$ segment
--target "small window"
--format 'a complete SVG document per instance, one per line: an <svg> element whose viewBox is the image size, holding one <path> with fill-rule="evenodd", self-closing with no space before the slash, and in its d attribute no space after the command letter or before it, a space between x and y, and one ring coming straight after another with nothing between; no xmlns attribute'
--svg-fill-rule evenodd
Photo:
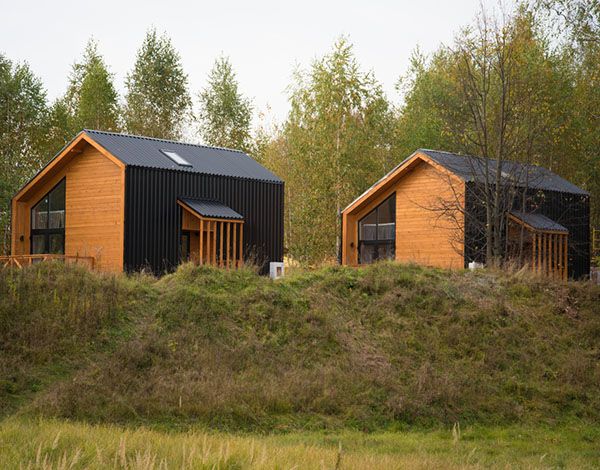
<svg viewBox="0 0 600 470"><path fill-rule="evenodd" d="M181 166L192 166L191 164L177 153L174 151L168 150L164 150L164 149L160 151L176 163Z"/></svg>

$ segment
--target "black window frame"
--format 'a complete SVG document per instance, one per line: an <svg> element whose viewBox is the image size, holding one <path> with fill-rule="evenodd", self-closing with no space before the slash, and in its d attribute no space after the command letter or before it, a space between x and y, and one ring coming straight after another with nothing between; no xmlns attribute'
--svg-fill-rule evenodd
<svg viewBox="0 0 600 470"><path fill-rule="evenodd" d="M397 224L396 213L396 192L393 192L384 200L374 208L358 220L357 228L358 230L358 264L369 264L367 263L363 263L361 253L363 246L376 246L376 255L372 262L378 261L381 259L395 259L396 243L396 229L395 225ZM392 212L392 217L394 221L394 225L393 238L379 239L379 213L378 209L385 204L393 197ZM375 211L377 219L375 225L375 239L371 240L363 240L361 237L361 222ZM380 258L379 255L380 248L385 248L391 253L391 257Z"/></svg>
<svg viewBox="0 0 600 470"><path fill-rule="evenodd" d="M66 215L66 177L64 177L56 184L33 205L30 210L30 254L65 254L66 250L66 243L65 230L67 213ZM62 228L49 228L50 222L50 202L49 195L63 183L65 184L65 220ZM34 209L46 198L48 198L48 206L46 210L47 214L46 221L47 228L41 229L37 228L33 229ZM50 253L50 239L52 235L62 235L62 253ZM35 235L40 235L44 236L44 249L43 253L33 253L33 241Z"/></svg>

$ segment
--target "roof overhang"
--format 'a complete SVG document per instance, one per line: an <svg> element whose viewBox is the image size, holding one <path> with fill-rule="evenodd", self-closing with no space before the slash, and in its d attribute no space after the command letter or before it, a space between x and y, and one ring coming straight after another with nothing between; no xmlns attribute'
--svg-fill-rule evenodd
<svg viewBox="0 0 600 470"><path fill-rule="evenodd" d="M228 206L215 200L204 199L184 198L181 197L177 199L177 203L186 210L191 213L199 219L233 222L244 222L244 217Z"/></svg>
<svg viewBox="0 0 600 470"><path fill-rule="evenodd" d="M560 234L568 234L569 230L565 227L549 218L541 214L525 213L514 211L507 212L507 218L525 227L529 230L534 232Z"/></svg>
<svg viewBox="0 0 600 470"><path fill-rule="evenodd" d="M14 195L13 200L19 200L26 199L29 193L39 181L56 174L63 168L73 159L83 152L84 147L89 144L114 163L121 168L125 167L124 163L97 143L88 135L83 130L79 134L60 151L28 182Z"/></svg>
<svg viewBox="0 0 600 470"><path fill-rule="evenodd" d="M349 214L359 210L362 205L373 196L387 189L421 162L425 162L433 167L452 181L456 183L464 183L463 179L435 161L423 152L419 151L415 151L414 153L403 161L378 181L342 210L342 214Z"/></svg>

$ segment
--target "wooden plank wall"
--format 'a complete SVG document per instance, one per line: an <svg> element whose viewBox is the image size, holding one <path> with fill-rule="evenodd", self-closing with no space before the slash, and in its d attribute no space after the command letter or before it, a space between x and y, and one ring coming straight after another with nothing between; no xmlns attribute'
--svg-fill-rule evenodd
<svg viewBox="0 0 600 470"><path fill-rule="evenodd" d="M386 190L374 197L357 212L350 214L344 214L344 264L358 265L358 221L395 191L396 193L396 260L403 262L413 262L425 265L446 268L456 268L460 269L464 267L463 241L464 235L464 219L460 212L456 210L453 221L442 217L435 209L440 207L440 199L449 204L464 205L464 183L456 178L442 172L428 163L421 160Z"/></svg>
<svg viewBox="0 0 600 470"><path fill-rule="evenodd" d="M558 279L568 280L568 234L564 233L548 232L533 232L532 239L531 267L533 271Z"/></svg>
<svg viewBox="0 0 600 470"><path fill-rule="evenodd" d="M66 176L65 255L70 256L94 256L96 269L104 271L119 271L123 270L124 224L124 170L93 147L86 143L81 152L71 158L68 164L53 174L43 179L28 192L25 199L14 203L14 218L16 229L13 234L13 254L30 254L30 209L55 185Z"/></svg>

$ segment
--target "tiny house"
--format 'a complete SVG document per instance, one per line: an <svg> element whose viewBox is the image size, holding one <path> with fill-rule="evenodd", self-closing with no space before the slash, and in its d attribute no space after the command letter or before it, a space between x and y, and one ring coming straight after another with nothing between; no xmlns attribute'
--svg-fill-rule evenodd
<svg viewBox="0 0 600 470"><path fill-rule="evenodd" d="M282 180L241 151L110 132L83 130L67 145L32 179L12 199L12 226L11 257L16 260L49 257L82 258L92 260L94 267L102 271L130 271L149 269L157 275L171 270L185 260L225 267L235 267L246 261L257 263L263 273L268 272L270 262L281 262L283 258L283 216L284 184Z"/></svg>
<svg viewBox="0 0 600 470"><path fill-rule="evenodd" d="M485 263L485 229L486 221L485 204L480 196L496 161L439 151L419 149L363 193L342 211L342 239L340 257L342 265L367 264L380 259L389 259L445 268L466 268L471 262ZM504 185L516 190L503 192L507 209L503 215L503 246L505 258L512 258L519 247L521 259L535 270L559 277L581 278L590 275L590 220L589 193L542 167L511 162L503 162L498 180Z"/></svg>

